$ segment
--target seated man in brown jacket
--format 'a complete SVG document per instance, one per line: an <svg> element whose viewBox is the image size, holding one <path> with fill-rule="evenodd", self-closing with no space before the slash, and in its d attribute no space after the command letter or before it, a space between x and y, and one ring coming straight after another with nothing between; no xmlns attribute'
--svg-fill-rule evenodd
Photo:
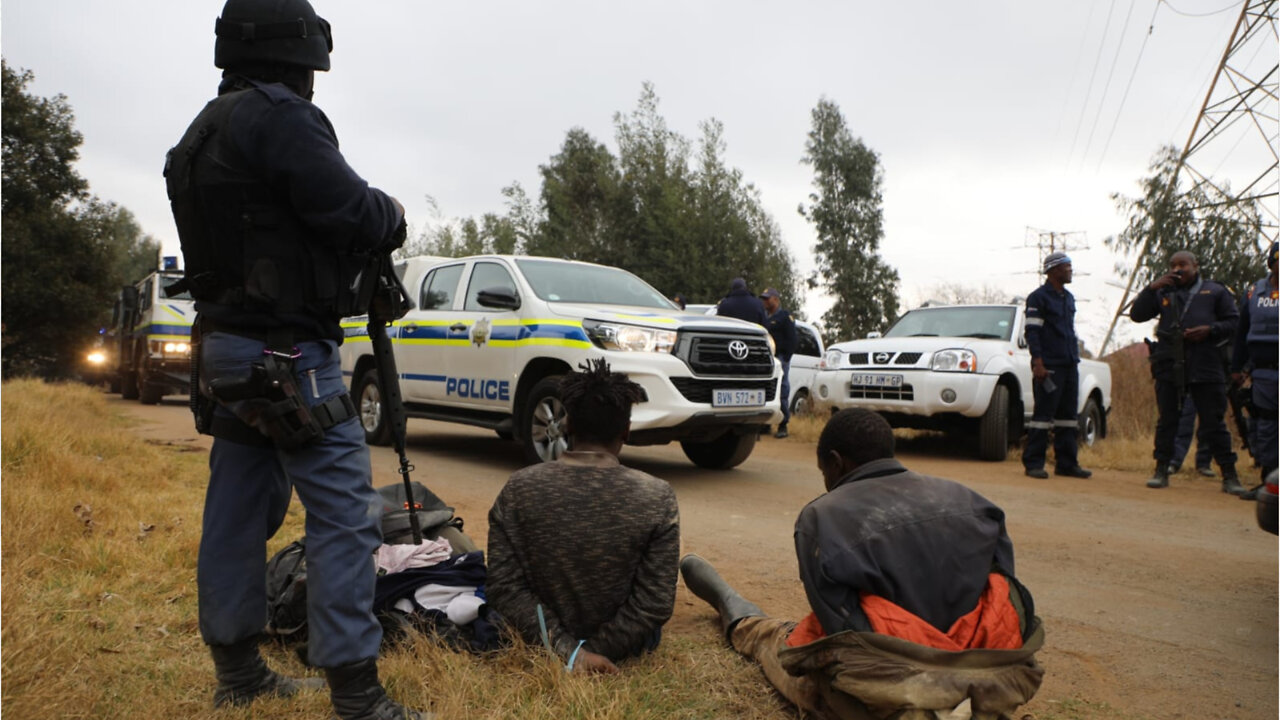
<svg viewBox="0 0 1280 720"><path fill-rule="evenodd" d="M818 718L877 718L905 709L904 718L935 718L934 710L956 718L1003 718L1033 696L1044 674L1033 658L1044 637L1029 594L1014 578L1013 547L1005 531L1004 512L980 495L955 482L911 473L893 458L894 440L889 424L876 413L853 409L834 414L818 441L818 464L828 491L802 509L794 531L801 578L812 612L798 624L770 618L731 589L704 559L688 554L680 565L688 589L717 608L727 638L736 650L759 661L768 679L787 699Z"/></svg>
<svg viewBox="0 0 1280 720"><path fill-rule="evenodd" d="M657 648L662 628L673 612L679 550L678 506L674 492L665 481L621 465L617 457L629 433L631 405L644 397L642 388L600 360L564 376L559 389L566 410L571 449L558 460L528 467L514 473L497 497L489 515L487 596L489 603L531 643L544 643L572 667L594 672L617 672L616 661Z"/></svg>

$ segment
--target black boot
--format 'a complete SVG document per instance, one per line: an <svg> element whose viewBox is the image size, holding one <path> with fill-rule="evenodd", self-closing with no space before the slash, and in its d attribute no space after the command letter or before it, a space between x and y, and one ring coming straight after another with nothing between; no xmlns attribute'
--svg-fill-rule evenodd
<svg viewBox="0 0 1280 720"><path fill-rule="evenodd" d="M369 659L347 665L325 669L331 691L331 700L336 716L341 720L428 720L435 716L406 708L390 699L379 681L375 659Z"/></svg>
<svg viewBox="0 0 1280 720"><path fill-rule="evenodd" d="M302 689L319 689L324 683L318 678L293 678L279 675L268 668L259 653L256 639L248 639L232 645L209 645L214 662L218 684L214 694L213 703L215 708L227 705L244 706L260 696L290 697Z"/></svg>
<svg viewBox="0 0 1280 720"><path fill-rule="evenodd" d="M1222 491L1225 493L1237 496L1243 495L1246 491L1240 482L1234 466L1227 466L1223 468Z"/></svg>
<svg viewBox="0 0 1280 720"><path fill-rule="evenodd" d="M1169 467L1167 463L1158 461L1153 476L1147 481L1146 486L1153 489L1166 488L1169 484Z"/></svg>
<svg viewBox="0 0 1280 720"><path fill-rule="evenodd" d="M711 564L695 554L688 554L680 561L680 570L687 588L697 596L710 604L717 610L727 641L737 622L748 617L761 617L766 616L759 607L743 598L724 581Z"/></svg>

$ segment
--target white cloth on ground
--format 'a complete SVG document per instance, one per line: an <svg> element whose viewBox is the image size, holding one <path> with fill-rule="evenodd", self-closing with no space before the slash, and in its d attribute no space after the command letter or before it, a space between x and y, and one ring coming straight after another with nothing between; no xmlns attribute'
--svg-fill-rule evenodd
<svg viewBox="0 0 1280 720"><path fill-rule="evenodd" d="M432 566L448 559L453 551L449 541L442 538L437 540L424 540L421 545L403 544L382 545L377 549L376 560L378 568L388 574L399 572L406 569Z"/></svg>

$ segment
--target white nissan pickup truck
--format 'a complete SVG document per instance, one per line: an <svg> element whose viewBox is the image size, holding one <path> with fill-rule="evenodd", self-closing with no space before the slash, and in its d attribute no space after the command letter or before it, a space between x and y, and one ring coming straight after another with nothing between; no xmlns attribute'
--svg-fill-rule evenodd
<svg viewBox="0 0 1280 720"><path fill-rule="evenodd" d="M1018 304L921 307L907 312L882 335L834 344L827 349L811 394L815 409L824 413L854 406L880 412L895 427L940 430L976 436L976 455L985 460L1005 460L1010 445L1019 441L1034 408L1030 356L1025 343L1023 307ZM1081 443L1089 445L1106 434L1106 424L1111 405L1111 374L1107 363L1083 358L1079 364L1078 411Z"/></svg>
<svg viewBox="0 0 1280 720"><path fill-rule="evenodd" d="M461 258L418 257L399 262L396 269L416 306L389 329L407 416L475 425L495 430L500 437L520 441L530 463L554 459L568 447L564 429L565 411L556 391L561 376L592 358L605 358L614 371L625 373L644 388L646 399L632 408L629 444L648 445L679 441L686 456L700 467L726 469L744 462L752 451L762 427L781 421L780 366L774 359L772 341L762 326L729 318L685 313L637 276L618 268L542 257L493 255ZM345 319L341 363L370 444L388 444L391 436L381 414L382 393L364 317Z"/></svg>

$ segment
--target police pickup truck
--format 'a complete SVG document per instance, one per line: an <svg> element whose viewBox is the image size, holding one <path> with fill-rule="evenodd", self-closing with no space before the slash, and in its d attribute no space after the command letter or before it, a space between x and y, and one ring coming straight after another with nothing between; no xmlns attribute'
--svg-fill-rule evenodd
<svg viewBox="0 0 1280 720"><path fill-rule="evenodd" d="M647 398L632 409L630 445L650 445L679 441L686 456L700 467L723 469L741 464L751 453L763 426L780 421L780 366L774 360L771 340L763 327L734 319L685 313L634 274L613 267L541 257L492 255L461 258L418 257L399 262L396 269L416 307L389 329L406 413L413 417L468 424L493 429L501 437L520 441L530 463L557 458L567 447L563 407L556 388L561 376L592 358L605 358L615 372L623 372L643 387ZM381 412L382 392L363 316L343 321L342 367L370 444L388 444L391 435Z"/></svg>
<svg viewBox="0 0 1280 720"><path fill-rule="evenodd" d="M976 434L977 455L984 460L1005 460L1010 445L1018 441L1034 409L1029 353L1026 347L1022 304L921 307L906 313L881 336L833 344L827 349L811 394L816 410L830 412L852 406L878 411L894 426ZM1106 421L1111 405L1111 378L1109 365L1095 360L1080 360L1078 406L1081 443L1090 445L1106 433Z"/></svg>

